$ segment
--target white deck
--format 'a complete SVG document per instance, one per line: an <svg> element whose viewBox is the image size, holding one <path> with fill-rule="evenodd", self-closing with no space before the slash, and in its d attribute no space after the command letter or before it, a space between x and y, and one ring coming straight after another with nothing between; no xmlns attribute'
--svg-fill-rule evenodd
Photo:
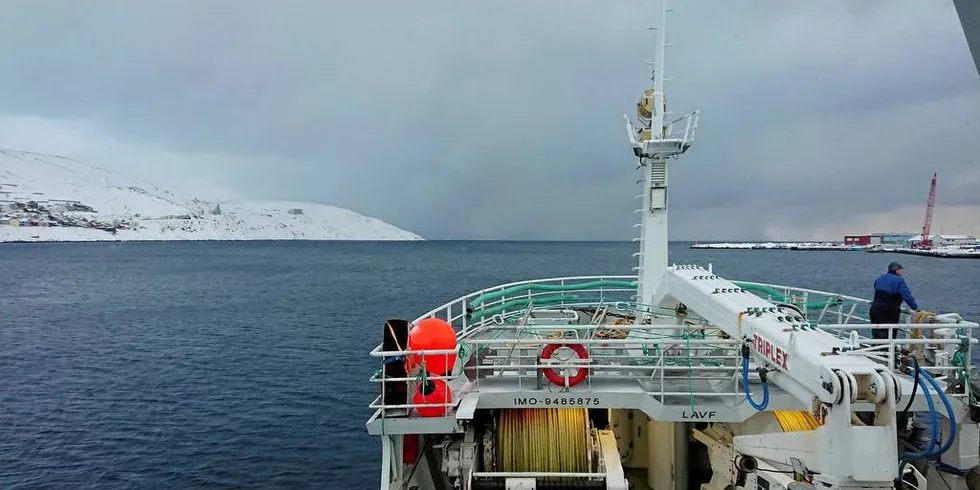
<svg viewBox="0 0 980 490"><path fill-rule="evenodd" d="M418 318L436 316L449 322L458 330L459 358L452 375L446 377L455 394L447 417L419 417L411 403L391 404L379 396L370 406L376 411L366 425L370 434L445 433L458 431L460 422L472 418L477 410L499 408L583 406L591 408L638 408L655 420L680 421L743 422L758 412L746 401L741 381L741 340L727 338L691 310L681 318L673 311L659 311L633 302L633 276L552 278L503 285L464 296ZM809 322L846 340L856 335L860 343L855 353L892 369L899 384L899 406L904 407L912 390L912 378L896 370L893 354L915 342L904 338L891 341L870 341L867 320L860 315L867 311L867 300L825 292L755 283L735 282L739 286L773 302L805 305ZM560 332L565 334L560 342L584 345L590 354L587 364L574 359L559 365L538 359L543 345L557 341ZM553 384L542 376L543 368L576 368L587 365L590 373L580 385L567 388ZM770 382L768 411L809 409L797 398ZM971 338L975 323L963 322L956 324L902 324L900 337L907 337L913 328L927 330L955 326ZM650 325L611 325L634 314L637 310L655 313ZM941 372L937 380L944 382L943 372L971 368L972 343L966 346L966 365L929 368ZM389 379L379 372L371 380L378 383L417 383L418 377ZM919 390L911 407L914 412L927 410L926 395ZM752 365L750 391L757 402L763 395ZM380 346L370 353L373 357L390 358L404 353L380 351ZM617 328L620 338L600 338L596 333ZM856 403L855 410L874 410L870 403ZM965 417L965 404L956 403L960 418ZM951 394L950 398L968 398L969 386L966 393ZM943 348L936 340L930 349Z"/></svg>

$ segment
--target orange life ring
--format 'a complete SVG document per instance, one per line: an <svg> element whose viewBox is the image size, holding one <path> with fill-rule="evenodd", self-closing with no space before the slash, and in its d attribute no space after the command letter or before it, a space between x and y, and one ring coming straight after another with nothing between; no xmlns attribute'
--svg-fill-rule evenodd
<svg viewBox="0 0 980 490"><path fill-rule="evenodd" d="M548 345L542 350L541 359L551 359L554 351L562 347L567 347L575 351L579 358L584 360L590 358L586 348L580 344L571 344L553 343ZM555 385L565 387L565 378L552 368L542 368L544 376ZM577 375L568 377L568 387L576 386L586 379L588 372L587 368L578 368Z"/></svg>

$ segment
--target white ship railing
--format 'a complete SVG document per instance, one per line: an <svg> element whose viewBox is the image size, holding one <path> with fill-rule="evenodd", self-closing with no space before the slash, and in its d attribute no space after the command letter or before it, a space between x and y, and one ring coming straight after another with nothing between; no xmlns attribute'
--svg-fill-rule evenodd
<svg viewBox="0 0 980 490"><path fill-rule="evenodd" d="M588 375L582 385L593 392L605 381L621 382L625 380L644 381L649 387L643 392L656 396L661 403L666 403L668 397L741 397L734 380L740 368L740 341L734 339L702 338L676 333L678 329L689 332L696 329L673 325L616 326L612 328L629 331L640 338L596 338L595 333L610 327L579 325L537 325L521 327L516 326L488 327L491 332L520 330L523 336L519 338L471 339L467 343L474 352L517 346L513 354L477 355L476 364L462 368L474 382L478 392L487 381L492 383L504 379L510 379L517 390L536 390L549 383L538 375L545 369L588 369ZM577 344L587 349L589 359L564 362L539 362L538 353L542 347L553 343ZM731 389L727 391L700 386L706 381L727 383ZM564 330L574 337L546 337L541 334ZM697 387L690 386L687 381L698 383ZM480 365L485 361L491 361L490 365ZM562 387L550 386L556 391Z"/></svg>
<svg viewBox="0 0 980 490"><path fill-rule="evenodd" d="M577 276L540 279L512 282L480 290L461 297L433 309L416 318L412 323L417 323L423 319L433 317L445 320L455 327L459 335L465 335L470 328L487 325L490 320L500 325L507 318L522 314L526 308L503 309L499 314L479 316L474 322L467 313L470 303L479 297L502 293L522 286L567 286L585 282L635 282L638 277L626 275L612 275L610 276ZM532 300L537 297L553 296L554 292L544 291L534 291L529 289L524 292L516 292L512 294L502 294L498 297L481 303L479 309L474 309L472 313L490 310L516 300ZM566 293L587 292L609 300L635 297L636 287L601 287L585 289L575 289L564 291Z"/></svg>
<svg viewBox="0 0 980 490"><path fill-rule="evenodd" d="M666 139L678 139L686 143L690 143L694 141L695 135L699 120L699 110L694 110L666 124ZM675 125L679 126L678 122L684 125L679 129L675 129Z"/></svg>
<svg viewBox="0 0 980 490"><path fill-rule="evenodd" d="M527 306L506 307L515 302L529 302L546 297L554 298L554 291L535 291L525 286L573 286L583 282L631 282L636 280L636 276L575 276L571 277L540 279L508 283L477 291L451 301L430 311L415 319L412 324L431 317L443 319L455 328L460 339L465 339L470 332L492 325L503 325L506 321L527 311ZM580 289L576 288L568 289L564 293L587 292L591 295L596 295L600 303L610 301L626 304L621 299L635 295L635 285L628 287L621 285L617 287L600 285L594 288ZM458 400L445 404L386 403L383 389L381 394L368 407L381 411L382 418L390 410L406 411L423 407L454 406ZM381 369L369 378L373 383L405 382L409 401L412 396L412 385L422 380L418 376L393 378L385 376L385 370ZM372 357L381 358L382 363L406 355L401 351L383 351L380 344L369 353ZM442 376L428 376L429 379L442 379L448 383L460 376L460 369L455 369L453 374ZM420 357L448 353L442 350L417 350L412 353ZM478 309L473 310L470 305L480 297L494 297L481 303ZM506 292L515 289L523 290L512 294ZM453 352L460 356L460 345ZM478 320L470 320L475 312ZM484 315L479 314L488 311L495 313ZM578 304L570 300L569 305ZM459 359L458 364L465 360Z"/></svg>
<svg viewBox="0 0 980 490"><path fill-rule="evenodd" d="M414 351L421 356L455 352L458 357L456 368L445 376L429 376L450 382L463 374L475 383L477 392L486 382L512 381L519 390L541 389L540 374L542 369L587 368L589 373L582 385L590 391L606 381L641 380L645 391L667 404L669 397L744 397L740 379L740 339L694 338L691 332L717 330L709 324L700 324L695 311L689 314L687 325L665 324L641 325L590 325L577 322L578 314L567 314L574 308L606 309L617 315L637 310L634 275L560 277L513 282L473 292L426 312L412 323L432 316L448 321L456 330L461 344L451 351ZM938 315L933 323L910 324L910 312L903 312L903 322L895 325L871 325L861 315L871 302L866 299L811 289L736 280L735 284L775 303L795 305L819 328L851 342L849 350L888 366L894 372L897 351L904 348L915 350L925 346L940 351L950 345L966 351L958 359L951 350L945 364L928 367L939 382L950 382L949 373L971 371L975 323L964 321L956 315ZM541 346L561 339L543 338L541 334L565 330L572 337L562 340L587 347L590 359L564 362L538 361ZM376 383L405 382L409 403L387 404L382 393L370 405L382 417L389 416L386 411L397 409L401 417L420 406L411 403L412 385L421 379L417 376L386 378L382 368L369 381ZM873 328L891 328L905 338L873 339L863 333ZM382 351L380 345L369 354L384 361L406 354L400 351ZM597 331L616 329L631 332L626 338L596 338ZM957 338L934 338L928 333L940 328L957 328ZM948 396L971 398L970 385L967 381L964 392ZM676 318L676 311L664 310L659 314ZM678 381L690 381L683 389L677 389ZM910 338L915 330L926 338ZM441 406L454 407L458 399ZM473 356L477 362L463 366ZM488 354L495 347L503 353ZM498 335L483 339L489 331ZM528 314L533 309L537 321Z"/></svg>
<svg viewBox="0 0 980 490"><path fill-rule="evenodd" d="M625 114L626 130L630 144L637 151L643 154L657 153L664 152L670 155L678 155L692 145L695 138L699 120L700 110L694 110L670 122L663 125L660 134L651 135L644 139L638 139L639 131Z"/></svg>

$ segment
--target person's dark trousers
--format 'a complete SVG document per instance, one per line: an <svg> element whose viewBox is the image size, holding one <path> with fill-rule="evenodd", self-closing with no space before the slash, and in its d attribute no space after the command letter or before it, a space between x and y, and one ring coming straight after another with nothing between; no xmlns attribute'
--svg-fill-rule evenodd
<svg viewBox="0 0 980 490"><path fill-rule="evenodd" d="M882 311L873 304L868 318L871 324L898 324L900 321L900 310L896 311ZM894 340L894 328L889 328L887 329L873 329L871 335L873 339L889 339L889 331L893 332L892 337Z"/></svg>

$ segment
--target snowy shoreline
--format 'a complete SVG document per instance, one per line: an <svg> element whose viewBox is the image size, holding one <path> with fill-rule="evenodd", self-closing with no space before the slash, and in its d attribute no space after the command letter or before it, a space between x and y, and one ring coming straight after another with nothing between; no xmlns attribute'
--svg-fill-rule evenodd
<svg viewBox="0 0 980 490"><path fill-rule="evenodd" d="M202 218L175 223L171 220L146 223L139 229L118 229L113 232L102 229L73 226L11 226L0 225L0 243L145 242L175 242L232 241L236 242L253 241L421 241L422 237L400 230L394 232L386 227L378 230L366 225L364 229L334 230L305 229L295 226L265 226L232 222L230 227L228 221Z"/></svg>
<svg viewBox="0 0 980 490"><path fill-rule="evenodd" d="M225 243L264 242L313 242L334 243L357 242L382 242L387 243L416 242L425 240L408 240L374 239L368 238L360 239L356 238L350 239L327 239L305 238L261 239L209 239L205 238L183 239L107 239L103 238L97 239L69 240L45 239L18 239L0 240L0 246L7 244L69 244L98 243L102 244L111 243L198 243L202 242Z"/></svg>
<svg viewBox="0 0 980 490"><path fill-rule="evenodd" d="M299 240L336 241L418 241L424 238L377 219L362 215L347 209L318 203L281 201L222 201L201 199L148 183L135 180L63 157L12 150L0 150L0 242L34 243L41 242L200 241Z"/></svg>
<svg viewBox="0 0 980 490"><path fill-rule="evenodd" d="M720 243L695 243L689 248L694 249L742 250L791 250L814 251L863 251L867 247L861 246L845 245L841 243L829 242L760 242L756 243L750 242L724 242Z"/></svg>
<svg viewBox="0 0 980 490"><path fill-rule="evenodd" d="M941 258L967 258L980 259L980 250L967 248L944 247L926 250L876 245L867 246L863 245L847 245L837 242L804 242L794 243L772 242L755 243L739 242L729 243L695 243L689 248L707 250L779 250L802 251L830 251L853 252L886 253L892 253L927 256Z"/></svg>
<svg viewBox="0 0 980 490"><path fill-rule="evenodd" d="M949 248L930 249L926 250L906 248L882 248L880 249L869 249L868 251L874 253L894 253L912 255L917 255L942 258L955 258L980 259L980 250Z"/></svg>

